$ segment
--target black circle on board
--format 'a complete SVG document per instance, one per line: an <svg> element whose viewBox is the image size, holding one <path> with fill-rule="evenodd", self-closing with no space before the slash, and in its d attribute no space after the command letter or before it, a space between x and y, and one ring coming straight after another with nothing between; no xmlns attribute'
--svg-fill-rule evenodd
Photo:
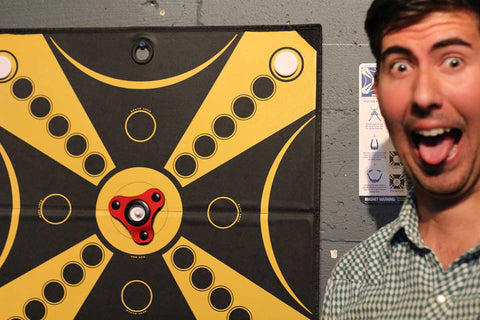
<svg viewBox="0 0 480 320"><path fill-rule="evenodd" d="M148 232L144 231L143 230L140 234L140 239L143 240L147 240L149 235Z"/></svg>
<svg viewBox="0 0 480 320"><path fill-rule="evenodd" d="M251 320L251 317L248 311L245 309L241 307L235 307L230 313L228 317L228 320Z"/></svg>
<svg viewBox="0 0 480 320"><path fill-rule="evenodd" d="M204 267L198 267L192 272L191 279L193 285L196 289L201 290L205 290L209 288L213 283L214 278L212 272L208 269Z"/></svg>
<svg viewBox="0 0 480 320"><path fill-rule="evenodd" d="M101 155L97 154L90 154L85 160L85 170L91 175L98 175L102 173L105 169L106 164L104 159Z"/></svg>
<svg viewBox="0 0 480 320"><path fill-rule="evenodd" d="M51 104L49 100L47 98L43 97L37 97L32 100L32 101L30 105L30 110L33 115L38 118L43 118L47 116L50 113L51 109Z"/></svg>
<svg viewBox="0 0 480 320"><path fill-rule="evenodd" d="M216 144L214 139L210 136L206 135L202 135L195 140L194 145L194 149L197 155L201 157L205 157L206 158L212 156L215 152L216 148Z"/></svg>
<svg viewBox="0 0 480 320"><path fill-rule="evenodd" d="M128 132L131 137L136 140L141 141L145 141L151 137L156 129L155 122L150 113L146 112L136 112L129 117L126 126Z"/></svg>
<svg viewBox="0 0 480 320"><path fill-rule="evenodd" d="M256 79L253 84L252 87L253 92L255 96L262 100L270 98L274 93L275 89L275 85L272 79L269 78L264 76L261 76Z"/></svg>
<svg viewBox="0 0 480 320"><path fill-rule="evenodd" d="M209 209L209 215L212 223L219 227L225 227L230 226L237 220L238 216L238 210L235 204L230 200L225 198L221 198L214 201L211 205Z"/></svg>
<svg viewBox="0 0 480 320"><path fill-rule="evenodd" d="M42 214L45 219L49 222L54 224L58 224L65 221L69 214L70 210L70 205L68 201L64 197L57 195L52 195L44 200L42 204Z"/></svg>
<svg viewBox="0 0 480 320"><path fill-rule="evenodd" d="M217 287L211 291L209 299L211 304L215 309L220 310L226 310L231 304L233 299L231 293L225 288L221 287Z"/></svg>
<svg viewBox="0 0 480 320"><path fill-rule="evenodd" d="M147 308L152 298L151 293L148 287L144 283L136 281L133 281L126 286L123 292L123 300L128 308L139 311L139 310L143 310Z"/></svg>
<svg viewBox="0 0 480 320"><path fill-rule="evenodd" d="M132 48L132 57L135 62L141 64L145 64L149 62L150 62L153 57L154 53L153 47L149 39L142 38L142 39L137 40L133 47Z"/></svg>
<svg viewBox="0 0 480 320"><path fill-rule="evenodd" d="M48 129L49 133L55 137L61 137L65 135L68 132L69 128L69 122L64 116L58 115L51 118L48 123Z"/></svg>
<svg viewBox="0 0 480 320"><path fill-rule="evenodd" d="M86 152L87 146L87 142L86 140L83 136L77 134L70 136L67 140L66 144L66 148L69 153L74 156L79 156Z"/></svg>
<svg viewBox="0 0 480 320"><path fill-rule="evenodd" d="M227 116L221 116L217 118L216 118L213 125L213 130L216 135L221 138L226 139L231 137L235 132L236 126L235 122L231 117Z"/></svg>
<svg viewBox="0 0 480 320"><path fill-rule="evenodd" d="M12 90L14 95L19 99L25 99L29 97L33 92L33 84L29 79L25 78L19 78L13 83Z"/></svg>
<svg viewBox="0 0 480 320"><path fill-rule="evenodd" d="M245 96L241 96L234 101L233 106L233 112L238 118L243 119L247 119L251 117L255 111L255 104L253 100L249 97Z"/></svg>
<svg viewBox="0 0 480 320"><path fill-rule="evenodd" d="M195 160L191 155L187 154L184 154L180 156L175 160L175 169L177 173L181 176L186 177L193 175L197 169L197 164Z"/></svg>
<svg viewBox="0 0 480 320"><path fill-rule="evenodd" d="M52 281L47 284L44 288L43 294L48 303L56 304L60 302L64 299L65 295L65 290L63 286L57 281Z"/></svg>
<svg viewBox="0 0 480 320"><path fill-rule="evenodd" d="M97 245L95 244L90 244L83 248L82 252L81 253L82 260L87 266L92 267L98 266L102 261L104 256L103 250Z"/></svg>
<svg viewBox="0 0 480 320"><path fill-rule="evenodd" d="M39 300L34 299L28 302L25 307L25 316L30 320L39 320L43 319L46 314L46 308L44 304Z"/></svg>
<svg viewBox="0 0 480 320"><path fill-rule="evenodd" d="M64 268L62 274L63 278L67 284L74 286L79 284L83 281L84 277L84 271L81 266L77 263L72 262L72 263L67 264Z"/></svg>
<svg viewBox="0 0 480 320"><path fill-rule="evenodd" d="M195 257L194 252L189 248L185 247L181 247L177 249L176 249L173 254L173 262L175 266L179 269L184 270L186 270L193 266L195 262Z"/></svg>

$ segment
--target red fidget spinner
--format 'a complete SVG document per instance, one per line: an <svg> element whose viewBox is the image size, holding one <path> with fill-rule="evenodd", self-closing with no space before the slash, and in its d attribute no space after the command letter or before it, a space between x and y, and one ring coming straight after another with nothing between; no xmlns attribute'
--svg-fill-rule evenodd
<svg viewBox="0 0 480 320"><path fill-rule="evenodd" d="M109 208L110 214L121 222L127 228L135 242L139 244L147 244L152 241L154 234L152 226L152 223L155 216L162 208L165 202L165 196L160 190L153 188L148 190L144 193L137 196L130 197L120 196L116 196L112 198L109 204Z"/></svg>

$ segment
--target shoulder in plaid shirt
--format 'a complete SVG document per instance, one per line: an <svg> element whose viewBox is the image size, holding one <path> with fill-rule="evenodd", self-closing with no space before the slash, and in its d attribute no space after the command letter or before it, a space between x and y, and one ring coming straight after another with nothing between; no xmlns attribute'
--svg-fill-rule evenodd
<svg viewBox="0 0 480 320"><path fill-rule="evenodd" d="M480 319L480 271L479 266L480 246L470 249L444 271L436 256L423 242L419 234L417 214L414 195L412 192L405 202L398 218L378 231L368 239L350 251L339 261L328 282L323 308L322 320L402 319L453 319L457 320Z"/></svg>

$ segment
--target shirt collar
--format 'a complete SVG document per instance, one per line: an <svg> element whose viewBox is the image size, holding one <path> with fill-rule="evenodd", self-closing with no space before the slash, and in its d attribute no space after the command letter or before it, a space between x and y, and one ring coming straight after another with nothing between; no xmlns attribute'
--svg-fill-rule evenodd
<svg viewBox="0 0 480 320"><path fill-rule="evenodd" d="M394 238L401 233L403 233L407 239L419 249L428 249L421 237L419 231L418 216L416 202L416 197L413 188L409 193L401 208L398 218L392 223L391 228L391 243L394 243Z"/></svg>
<svg viewBox="0 0 480 320"><path fill-rule="evenodd" d="M430 251L430 250L423 241L420 235L419 228L416 196L412 188L409 193L401 208L398 218L390 224L390 243L392 247L397 243L403 242L407 240L413 244L416 247L422 251L426 250ZM466 259L470 259L475 256L480 256L480 241L476 247L471 248L464 253L455 263L458 263Z"/></svg>

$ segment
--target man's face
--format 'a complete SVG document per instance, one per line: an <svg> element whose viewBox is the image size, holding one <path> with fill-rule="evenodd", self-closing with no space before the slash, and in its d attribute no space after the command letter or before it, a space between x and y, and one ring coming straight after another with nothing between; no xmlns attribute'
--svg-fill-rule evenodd
<svg viewBox="0 0 480 320"><path fill-rule="evenodd" d="M458 198L473 190L479 189L480 160L480 37L476 15L465 11L432 13L416 24L385 35L382 41L382 57L375 87L380 106L393 142L399 153L403 163L418 192L422 192L434 197Z"/></svg>

